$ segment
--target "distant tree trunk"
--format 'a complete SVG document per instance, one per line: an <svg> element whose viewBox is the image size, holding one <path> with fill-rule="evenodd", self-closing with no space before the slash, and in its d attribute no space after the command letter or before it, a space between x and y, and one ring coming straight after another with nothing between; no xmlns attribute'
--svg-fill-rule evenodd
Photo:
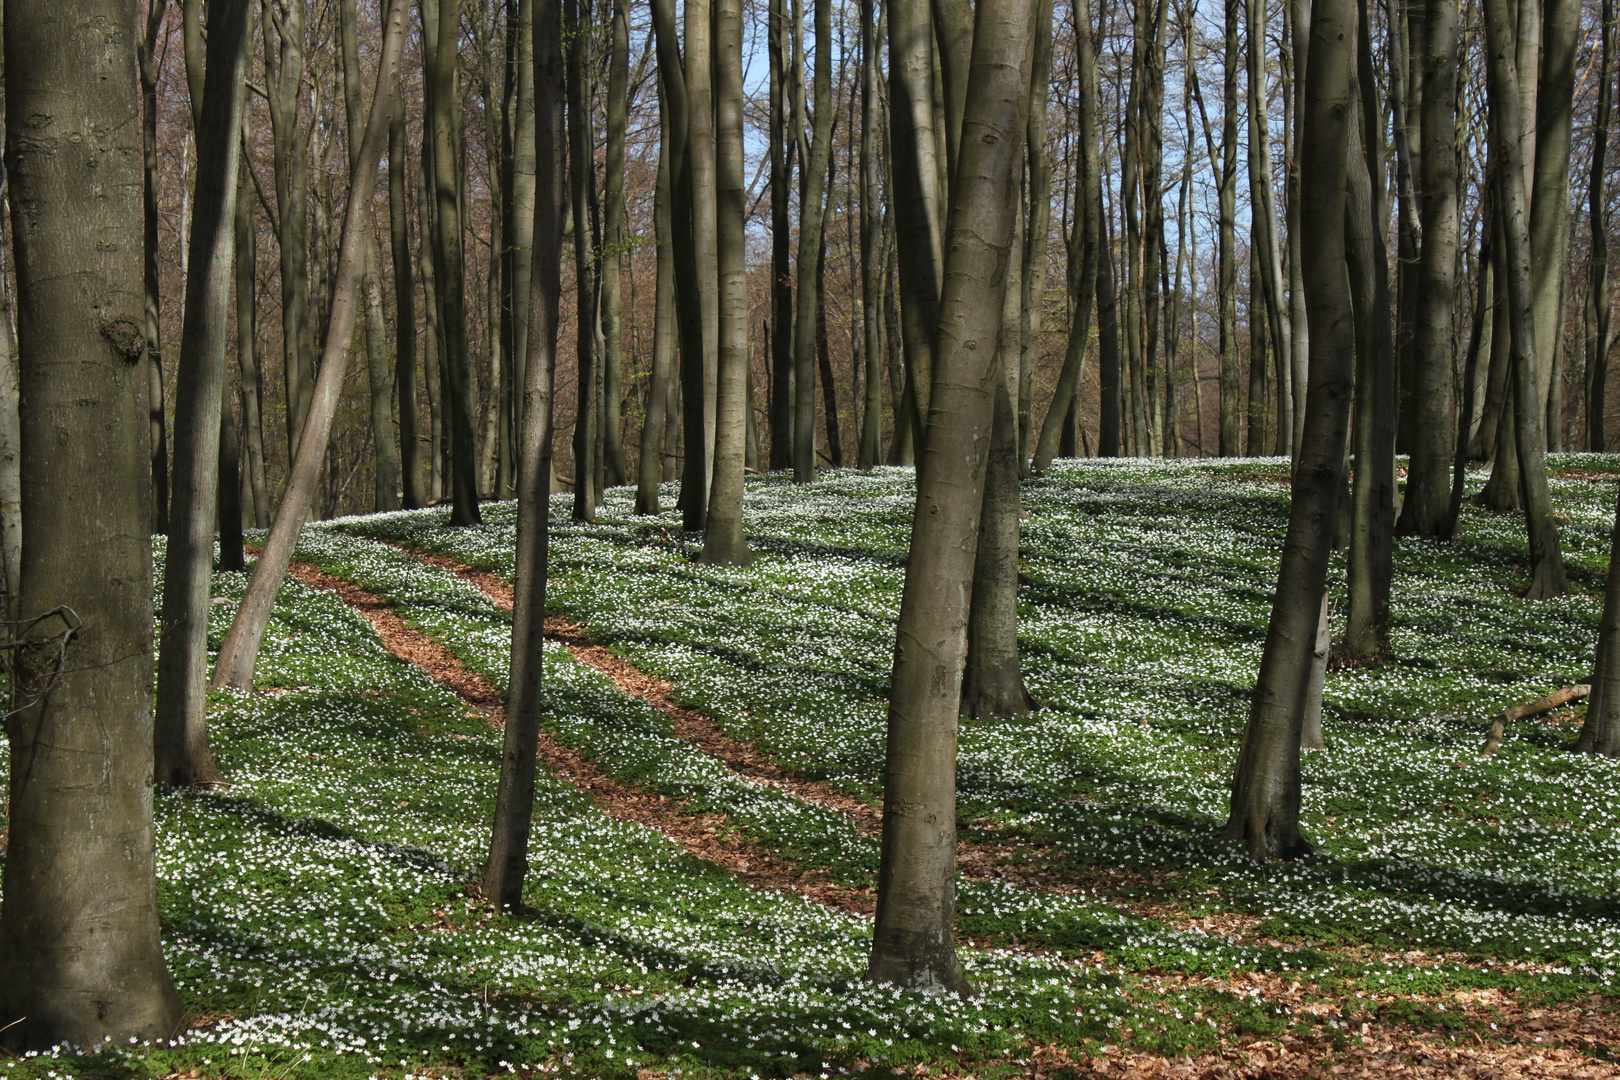
<svg viewBox="0 0 1620 1080"><path fill-rule="evenodd" d="M445 410L442 394L443 383L440 359L443 353L439 300L433 268L432 243L432 199L428 175L431 165L431 140L425 134L422 146L418 193L419 224L418 239L418 265L423 294L424 329L423 336L423 383L429 411L428 457L429 461L429 501L435 505L443 500L445 491L445 456L441 449L447 440Z"/></svg>
<svg viewBox="0 0 1620 1080"><path fill-rule="evenodd" d="M176 407L173 519L165 563L154 734L156 784L179 787L213 783L221 779L208 748L205 689L208 661L207 634L214 541L218 512L221 412L226 383L225 364L235 252L234 218L238 184L241 115L245 88L248 0L216 0L210 12L208 60L200 99L193 97L198 156Z"/></svg>
<svg viewBox="0 0 1620 1080"><path fill-rule="evenodd" d="M315 493L343 383L349 349L359 305L358 284L363 268L363 219L370 206L380 159L387 139L395 80L404 34L405 0L390 0L384 15L384 30L376 87L365 130L360 162L347 199L326 337L308 423L298 446L281 503L237 613L221 645L211 687L251 690L257 656L274 604Z"/></svg>
<svg viewBox="0 0 1620 1080"><path fill-rule="evenodd" d="M792 467L793 379L793 303L791 274L790 193L794 140L788 126L787 26L783 0L769 0L767 16L767 44L769 59L769 151L770 173L772 257L771 265L770 390L770 469L780 470Z"/></svg>
<svg viewBox="0 0 1620 1080"><path fill-rule="evenodd" d="M1098 271L1096 288L1098 316L1098 366L1100 391L1098 457L1118 457L1121 453L1120 361L1118 315L1118 295L1115 284L1114 259L1107 215L1103 214L1103 231L1100 237Z"/></svg>
<svg viewBox="0 0 1620 1080"><path fill-rule="evenodd" d="M955 950L955 749L967 620L984 480L983 447L992 427L994 350L989 347L1004 323L1002 269L1010 260L1019 206L1017 195L1029 86L1035 0L983 0L977 5L962 146L952 197L952 235L940 307L938 366L930 408L937 421L923 443L905 586L902 597L890 696L878 902L868 977L876 982L939 993L969 993Z"/></svg>
<svg viewBox="0 0 1620 1080"><path fill-rule="evenodd" d="M1423 50L1422 130L1421 141L1422 240L1415 307L1416 316L1411 407L1414 420L1410 443L1410 471L1398 529L1402 534L1448 538L1450 435L1453 428L1454 311L1459 237L1456 126L1456 71L1459 55L1458 0L1428 0L1426 18L1428 39Z"/></svg>
<svg viewBox="0 0 1620 1080"><path fill-rule="evenodd" d="M424 4L424 37L435 38L425 73L425 123L431 134L432 255L442 342L445 391L443 406L448 423L451 449L450 464L451 524L459 527L481 522L478 500L476 406L467 331L468 304L462 243L463 227L459 177L461 131L456 122L455 102L459 92L460 4L455 0L438 0L438 4ZM426 24L429 13L436 16L431 25Z"/></svg>
<svg viewBox="0 0 1620 1080"><path fill-rule="evenodd" d="M267 76L267 104L272 129L277 238L279 248L282 303L282 338L286 389L289 459L295 454L310 404L313 373L311 362L312 321L309 313L308 218L308 148L302 122L303 97L301 90L306 71L303 51L305 0L289 0L283 5L265 3L262 8Z"/></svg>
<svg viewBox="0 0 1620 1080"><path fill-rule="evenodd" d="M814 0L814 28L816 44L813 81L813 121L809 155L802 164L804 181L802 186L794 328L794 482L807 484L815 480L815 374L818 294L816 279L823 239L826 181L830 161L833 114L832 96L831 0Z"/></svg>
<svg viewBox="0 0 1620 1080"><path fill-rule="evenodd" d="M568 190L572 206L576 307L577 398L572 446L574 458L574 519L594 522L596 506L597 401L596 337L599 314L600 269L596 260L596 227L597 217L592 116L591 0L566 0L564 9L569 185Z"/></svg>
<svg viewBox="0 0 1620 1080"><path fill-rule="evenodd" d="M1226 840L1245 843L1251 859L1294 859L1312 850L1299 831L1301 739L1304 709L1342 486L1355 357L1354 322L1346 265L1345 215L1357 22L1354 0L1315 0L1301 124L1306 125L1301 164L1301 218L1304 283L1309 314L1311 357L1303 438L1297 452L1288 523L1274 602L1249 718L1234 776Z"/></svg>
<svg viewBox="0 0 1620 1080"><path fill-rule="evenodd" d="M718 238L716 247L719 276L719 371L713 480L700 563L747 567L754 560L741 529L748 405L747 385L749 361L746 238L743 59L742 55L743 23L742 0L717 0L714 19L713 84Z"/></svg>
<svg viewBox="0 0 1620 1080"><path fill-rule="evenodd" d="M144 326L149 414L152 489L151 532L165 536L169 528L169 472L165 412L163 400L162 356L160 321L161 307L159 276L159 182L157 148L157 43L163 27L166 0L151 0L138 58L143 99L144 215L145 301Z"/></svg>
<svg viewBox="0 0 1620 1080"><path fill-rule="evenodd" d="M513 628L502 761L490 845L482 881L484 896L499 908L511 910L520 907L527 866L537 760L535 751L544 705L541 692L553 441L553 401L559 316L565 145L561 5L546 3L533 23L535 168L533 233L534 254L527 322L524 399L517 412L521 423Z"/></svg>
<svg viewBox="0 0 1620 1080"><path fill-rule="evenodd" d="M1346 228L1349 283L1354 308L1356 349L1354 439L1355 470L1347 573L1348 609L1343 646L1348 659L1365 664L1381 660L1389 651L1389 605L1393 558L1394 509L1397 489L1394 452L1396 413L1396 363L1388 269L1387 208L1382 116L1373 69L1366 0L1361 0L1358 54L1360 103L1351 132L1353 143L1347 166Z"/></svg>
<svg viewBox="0 0 1620 1080"><path fill-rule="evenodd" d="M672 426L667 404L672 387L677 331L675 324L675 264L671 239L671 209L670 126L662 88L659 92L660 148L655 193L656 274L653 347L651 381L640 449L636 514L657 516L661 511L658 486L662 473L660 453L667 429Z"/></svg>
<svg viewBox="0 0 1620 1080"><path fill-rule="evenodd" d="M606 484L617 487L626 483L621 432L623 400L621 270L624 242L624 174L625 140L628 112L628 17L624 0L615 0L611 17L611 51L609 59L606 110L606 153L603 210L603 262L601 266L601 319L605 336L603 360L603 463Z"/></svg>
<svg viewBox="0 0 1620 1080"><path fill-rule="evenodd" d="M1451 494L1448 509L1447 535L1455 535L1465 489L1470 442L1470 419L1477 406L1479 354L1489 326L1486 320L1492 297L1492 231L1490 223L1493 212L1490 206L1490 186L1487 180L1481 212L1480 249L1475 263L1478 273L1473 300L1473 309L1463 377L1464 407L1458 417Z"/></svg>
<svg viewBox="0 0 1620 1080"><path fill-rule="evenodd" d="M235 250L237 343L241 398L249 483L253 498L253 520L256 528L268 528L271 514L269 488L266 476L262 410L262 388L257 347L257 236L253 221L252 208L244 187L238 194L235 210Z"/></svg>
<svg viewBox="0 0 1620 1080"><path fill-rule="evenodd" d="M416 390L416 371L417 367L415 289L406 190L408 153L405 141L405 123L403 101L396 99L389 130L389 194L391 253L394 278L395 312L395 381L398 400L403 484L403 508L420 509L427 501L422 482Z"/></svg>
<svg viewBox="0 0 1620 1080"><path fill-rule="evenodd" d="M244 487L241 466L241 433L237 420L233 389L236 380L227 366L224 375L224 387L219 438L219 457L217 465L217 525L219 545L219 557L215 568L222 572L238 572L245 569L243 545L244 513L243 501Z"/></svg>
<svg viewBox="0 0 1620 1080"><path fill-rule="evenodd" d="M1221 457L1237 457L1241 452L1240 388L1238 378L1236 298L1235 229L1236 214L1238 29L1241 0L1225 0L1225 28L1223 62L1223 109L1220 177L1218 195L1218 248L1217 265L1220 338L1219 380L1219 452Z"/></svg>
<svg viewBox="0 0 1620 1080"><path fill-rule="evenodd" d="M870 469L881 461L883 316L882 229L878 127L881 109L874 0L860 0L861 112L859 143L860 196L860 258L862 327L865 358L865 397L858 464L863 469Z"/></svg>
<svg viewBox="0 0 1620 1080"><path fill-rule="evenodd" d="M1513 31L1506 0L1486 0L1484 9L1488 40L1491 138L1496 151L1497 210L1503 226L1506 299L1509 307L1512 356L1513 428L1529 536L1531 581L1525 597L1536 600L1562 595L1567 589L1557 530L1547 485L1542 426L1544 397L1538 394L1535 376L1535 312L1530 261L1532 256L1521 142L1514 135L1521 130L1519 74L1513 51Z"/></svg>
<svg viewBox="0 0 1620 1080"><path fill-rule="evenodd" d="M1030 476L1030 452L1034 439L1033 420L1036 363L1042 329L1047 271L1047 256L1051 226L1052 168L1047 139L1047 112L1052 63L1053 13L1052 0L1041 0L1038 4L1028 131L1026 135L1028 226L1024 233L1021 271L1020 334L1017 368L1017 448L1019 476Z"/></svg>
<svg viewBox="0 0 1620 1080"><path fill-rule="evenodd" d="M1083 380L1084 362L1091 331L1093 300L1097 290L1098 260L1102 229L1101 176L1096 112L1097 74L1089 0L1074 0L1072 12L1075 21L1076 79L1081 91L1075 137L1079 144L1075 170L1074 187L1078 204L1068 240L1069 279L1068 288L1072 315L1063 365L1037 443L1031 471L1045 472L1058 452L1063 426L1074 409Z"/></svg>
<svg viewBox="0 0 1620 1080"><path fill-rule="evenodd" d="M826 315L826 228L822 229L822 241L816 253L815 300L816 354L822 393L822 408L826 430L829 461L834 468L843 468L841 428L837 400L837 387L831 362L830 347ZM823 223L831 203L835 177L834 170L835 156L829 153L825 205L823 209Z"/></svg>
<svg viewBox="0 0 1620 1080"><path fill-rule="evenodd" d="M1611 304L1607 279L1607 242L1605 204L1606 165L1613 91L1616 21L1615 0L1603 0L1600 36L1600 58L1592 137L1592 158L1589 174L1587 200L1591 249L1588 260L1588 284L1585 315L1587 450L1602 453L1606 447L1604 426L1608 352L1611 340ZM1592 706L1588 704L1588 716L1592 715Z"/></svg>
<svg viewBox="0 0 1620 1080"><path fill-rule="evenodd" d="M527 379L526 364L531 301L530 296L536 179L536 142L533 44L534 38L533 0L507 0L507 74L503 94L503 117L507 134L506 175L501 186L505 205L501 218L504 236L502 257L503 355L509 359L505 384L511 391L503 401L503 422L509 434L502 447L500 493L515 493L522 427L521 404Z"/></svg>
<svg viewBox="0 0 1620 1080"><path fill-rule="evenodd" d="M1266 301L1260 280L1261 272L1258 265L1258 244L1250 243L1249 366L1247 452L1249 456L1263 456L1266 452L1266 436L1270 405L1267 387L1267 324L1265 316Z"/></svg>
<svg viewBox="0 0 1620 1080"><path fill-rule="evenodd" d="M106 192L133 193L142 185L134 26L130 5L113 0L10 0L4 36L7 153L16 251L23 527L19 643L11 664L9 828L0 913L0 1042L12 1052L168 1040L180 1022L182 1008L163 958L155 882L151 784L152 564L140 219L135 202Z"/></svg>
<svg viewBox="0 0 1620 1080"><path fill-rule="evenodd" d="M1562 450L1562 368L1564 305L1570 218L1570 166L1574 95L1582 6L1580 0L1543 0L1541 67L1534 112L1522 117L1527 122L1534 116L1533 184L1527 194L1532 302L1534 306L1534 366L1537 408L1545 415L1544 446L1552 450ZM1521 453L1521 471L1528 477L1528 466ZM1519 72L1520 80L1533 78L1531 72Z"/></svg>
<svg viewBox="0 0 1620 1080"><path fill-rule="evenodd" d="M686 160L691 183L689 200L698 307L701 317L701 395L694 393L692 403L701 402L701 409L689 408L689 412L700 413L702 440L688 439L686 459L703 480L701 489L694 489L701 503L696 509L695 528L705 528L715 449L718 382L718 301L716 171L712 82L712 0L687 0L683 4L686 56Z"/></svg>
<svg viewBox="0 0 1620 1080"><path fill-rule="evenodd" d="M1276 356L1278 373L1275 453L1293 453L1295 391L1292 385L1291 333L1288 323L1272 176L1269 126L1265 106L1266 70L1264 40L1266 11L1263 0L1248 0L1247 27L1247 50L1249 77L1249 170L1251 197L1251 241L1258 263L1258 279L1263 290L1271 349Z"/></svg>

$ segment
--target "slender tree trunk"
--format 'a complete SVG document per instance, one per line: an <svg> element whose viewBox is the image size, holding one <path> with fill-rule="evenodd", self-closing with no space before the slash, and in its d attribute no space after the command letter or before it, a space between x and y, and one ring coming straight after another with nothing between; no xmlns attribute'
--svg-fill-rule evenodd
<svg viewBox="0 0 1620 1080"><path fill-rule="evenodd" d="M234 217L238 185L241 116L244 97L249 0L215 0L209 23L209 54L202 94L193 98L198 154L176 409L173 517L165 564L154 733L156 784L181 787L213 783L222 779L209 751L206 719L207 635L214 538L218 515L221 409L226 385L225 363L235 251Z"/></svg>
<svg viewBox="0 0 1620 1080"><path fill-rule="evenodd" d="M652 373L645 420L643 425L638 472L637 514L656 515L661 512L658 487L662 472L659 454L667 431L671 426L667 402L672 388L677 332L675 325L675 265L670 235L671 187L668 113L661 88L659 93L660 149L655 194L656 273Z"/></svg>
<svg viewBox="0 0 1620 1080"><path fill-rule="evenodd" d="M1121 452L1120 358L1118 314L1118 294L1115 284L1113 251L1107 215L1103 214L1103 230L1100 238L1097 285L1099 380L1100 389L1098 457L1119 457Z"/></svg>
<svg viewBox="0 0 1620 1080"><path fill-rule="evenodd" d="M302 122L303 96L300 88L306 72L303 49L305 0L271 0L263 4L263 15L269 115L271 120L282 302L282 334L287 407L287 433L290 459L297 448L310 403L313 374L310 356L313 324L309 313L308 218L308 148Z"/></svg>
<svg viewBox="0 0 1620 1080"><path fill-rule="evenodd" d="M1301 218L1304 283L1310 319L1311 368L1308 381L1304 435L1297 452L1288 523L1274 602L1249 718L1234 776L1226 839L1245 843L1251 859L1294 859L1312 850L1299 831L1301 738L1304 711L1342 485L1355 356L1354 318L1347 277L1345 223L1357 17L1353 0L1315 0L1301 124L1307 125L1301 164Z"/></svg>
<svg viewBox="0 0 1620 1080"><path fill-rule="evenodd" d="M621 296L621 265L624 245L624 204L625 138L628 114L628 16L624 0L615 0L611 18L611 37L606 108L607 132L603 211L603 238L604 260L601 267L601 317L605 338L603 358L603 465L606 485L619 486L626 482L621 432L623 388L622 361L623 318Z"/></svg>
<svg viewBox="0 0 1620 1080"><path fill-rule="evenodd" d="M803 165L805 179L802 186L794 333L794 482L809 483L815 479L815 375L818 293L816 276L823 239L826 181L830 161L833 114L832 95L831 0L814 0L816 46L813 81L813 118L810 151Z"/></svg>
<svg viewBox="0 0 1620 1080"><path fill-rule="evenodd" d="M876 982L940 993L969 992L954 950L955 768L956 733L978 518L984 490L984 443L992 428L994 351L987 347L1003 326L1004 284L1000 276L1011 255L1019 207L1017 193L1032 59L1034 0L981 0L977 7L961 156L953 190L951 239L938 327L938 369L929 411L935 417L919 462L913 530L898 625L888 723L883 829L874 943L867 975Z"/></svg>
<svg viewBox="0 0 1620 1080"><path fill-rule="evenodd" d="M331 307L318 382L314 390L310 414L277 514L234 620L221 645L212 680L213 689L251 690L257 657L275 600L314 496L337 407L359 304L358 285L363 268L363 218L370 204L387 135L395 81L404 34L405 0L389 0L375 92L367 121L358 171L354 174L345 212Z"/></svg>
<svg viewBox="0 0 1620 1080"><path fill-rule="evenodd" d="M719 271L719 370L713 479L704 542L699 562L744 567L754 561L741 529L748 405L747 384L749 362L743 119L744 98L742 45L743 33L742 0L717 0L714 23L713 82L715 109L715 145L717 209L717 263Z"/></svg>
<svg viewBox="0 0 1620 1080"><path fill-rule="evenodd" d="M1607 280L1608 259L1605 202L1607 150L1612 105L1616 24L1615 0L1603 0L1599 66L1592 136L1592 159L1589 172L1587 198L1590 242L1585 328L1587 450L1598 453L1606 451L1605 424L1607 365L1610 342L1612 305ZM1590 703L1587 716L1593 715Z"/></svg>
<svg viewBox="0 0 1620 1080"><path fill-rule="evenodd" d="M1219 452L1221 457L1237 457L1241 452L1241 435L1239 369L1237 350L1236 263L1236 222L1238 29L1241 0L1226 0L1223 64L1223 116L1218 198L1218 244L1217 267L1220 328L1219 390Z"/></svg>
<svg viewBox="0 0 1620 1080"><path fill-rule="evenodd" d="M0 906L0 1042L12 1052L168 1039L182 1011L162 953L155 882L151 784L152 564L142 297L141 224L131 198L106 198L104 192L133 193L141 186L135 28L129 5L109 0L64 5L50 0L11 0L4 34L6 130L16 248L23 522L19 641L11 669L9 830Z"/></svg>
<svg viewBox="0 0 1620 1080"><path fill-rule="evenodd" d="M701 504L696 508L696 528L706 528L705 516L711 487L715 447L718 382L718 329L717 202L711 43L713 0L688 0L682 5L685 24L686 69L687 163L691 184L689 200L702 336L701 397L701 410L689 407L689 412L701 412L701 442L689 438L686 451L689 467L702 474L703 486L694 491Z"/></svg>
<svg viewBox="0 0 1620 1080"><path fill-rule="evenodd" d="M860 258L862 330L865 359L865 399L858 464L863 469L870 469L881 461L883 334L883 296L880 171L878 130L881 108L873 0L860 0L861 109L859 155L860 185Z"/></svg>
<svg viewBox="0 0 1620 1080"><path fill-rule="evenodd" d="M793 381L793 302L791 272L790 189L794 143L787 121L788 78L785 59L789 50L784 0L769 0L767 29L770 70L769 137L772 241L770 362L772 375L770 390L771 470L780 470L792 467Z"/></svg>
<svg viewBox="0 0 1620 1080"><path fill-rule="evenodd" d="M1260 280L1261 272L1258 266L1258 244L1251 242L1250 251L1249 367L1247 452L1249 456L1263 456L1266 452L1266 435L1269 412L1269 396L1267 390L1267 324L1265 316L1266 301Z"/></svg>
<svg viewBox="0 0 1620 1080"><path fill-rule="evenodd" d="M544 703L541 692L548 549L556 351L561 293L560 273L565 165L563 30L558 3L545 3L533 23L535 168L533 233L534 257L528 306L524 396L518 412L521 422L513 629L502 762L489 853L482 880L484 896L501 909L518 908L528 865L528 841L533 817L537 743Z"/></svg>
<svg viewBox="0 0 1620 1080"><path fill-rule="evenodd" d="M395 380L399 413L401 471L403 478L402 506L407 509L418 509L428 502L422 485L416 390L417 357L414 264L410 243L409 212L406 196L408 152L406 148L403 101L396 99L389 130L389 195L391 254L394 279L395 320Z"/></svg>
<svg viewBox="0 0 1620 1080"><path fill-rule="evenodd" d="M269 528L271 513L269 487L266 474L262 408L262 384L258 357L257 290L257 235L253 220L251 204L244 187L237 195L235 223L235 249L237 344L248 478L253 497L253 520L256 528Z"/></svg>
<svg viewBox="0 0 1620 1080"><path fill-rule="evenodd" d="M1473 415L1477 401L1478 385L1477 376L1482 339L1488 335L1489 324L1486 319L1493 297L1493 266L1490 191L1487 184L1481 216L1480 249L1475 265L1479 268L1473 303L1473 310L1463 378L1464 406L1458 418L1451 495L1447 513L1448 519L1447 535L1456 536L1465 487L1470 443L1469 417Z"/></svg>
<svg viewBox="0 0 1620 1080"><path fill-rule="evenodd" d="M569 187L572 208L576 306L577 395L573 438L574 470L574 519L594 522L596 505L597 402L595 396L598 384L596 335L599 312L599 268L596 261L595 225L595 173L591 106L593 95L590 80L594 62L590 54L592 14L588 0L581 11L581 0L564 0Z"/></svg>
<svg viewBox="0 0 1620 1080"><path fill-rule="evenodd" d="M1620 757L1620 507L1617 508L1611 543L1611 550L1593 674L1585 721L1573 750L1612 758ZM1612 14L1611 4L1605 3L1605 15Z"/></svg>
<svg viewBox="0 0 1620 1080"><path fill-rule="evenodd" d="M1264 44L1265 20L1264 0L1248 0L1247 49L1249 80L1249 171L1251 198L1251 244L1258 260L1258 276L1264 295L1269 343L1277 361L1278 379L1275 453L1286 454L1293 452L1295 390L1292 383L1291 333L1288 322L1271 167L1270 135L1265 104L1266 69Z"/></svg>
<svg viewBox="0 0 1620 1080"><path fill-rule="evenodd" d="M1564 300L1570 221L1570 168L1574 95L1582 6L1579 0L1544 0L1541 67L1533 114L1535 125L1533 184L1529 192L1528 218L1532 301L1534 308L1534 367L1538 408L1545 415L1544 438L1547 449L1562 449L1562 368ZM1530 72L1520 72L1520 79L1530 78Z"/></svg>
<svg viewBox="0 0 1620 1080"><path fill-rule="evenodd" d="M425 134L422 147L422 169L419 176L418 201L419 217L418 250L419 276L422 284L424 322L423 345L423 383L429 411L428 457L429 461L429 501L436 505L445 498L445 455L442 450L447 441L441 357L443 353L439 298L433 268L432 245L432 200L428 175L431 165L431 141Z"/></svg>
<svg viewBox="0 0 1620 1080"><path fill-rule="evenodd" d="M160 317L161 307L159 272L159 180L157 150L157 43L163 28L166 0L151 0L139 57L139 69L143 94L144 224L145 310L144 314L145 360L149 413L151 469L153 499L151 531L165 536L169 528L169 469L163 387Z"/></svg>
<svg viewBox="0 0 1620 1080"><path fill-rule="evenodd" d="M1052 168L1047 139L1047 112L1052 63L1052 0L1040 0L1038 6L1027 145L1028 226L1024 234L1021 275L1020 337L1017 368L1017 450L1019 475L1030 476L1030 452L1035 436L1033 418L1036 365L1042 330L1047 270L1047 256L1051 224Z"/></svg>
<svg viewBox="0 0 1620 1080"><path fill-rule="evenodd" d="M458 0L439 0L432 25L424 24L424 36L436 39L425 74L426 124L431 136L432 256L442 341L445 391L442 395L451 444L450 465L451 525L479 524L476 430L476 407L467 331L468 304L462 243L463 228L459 171L461 132L456 122L455 102L458 95L460 8ZM430 7L424 6L424 20Z"/></svg>
<svg viewBox="0 0 1620 1080"><path fill-rule="evenodd" d="M819 370L829 460L833 468L843 468L842 438L837 399L837 389L831 362L830 347L826 315L826 228L822 229L822 241L816 253L815 295L816 357ZM823 222L825 223L834 188L834 155L829 154L826 193L826 204L823 209Z"/></svg>

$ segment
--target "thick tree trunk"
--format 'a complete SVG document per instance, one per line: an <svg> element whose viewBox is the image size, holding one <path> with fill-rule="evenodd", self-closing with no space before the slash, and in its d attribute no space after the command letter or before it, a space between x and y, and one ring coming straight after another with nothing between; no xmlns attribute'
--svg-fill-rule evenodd
<svg viewBox="0 0 1620 1080"><path fill-rule="evenodd" d="M754 561L741 529L748 405L747 384L749 362L743 119L744 102L742 44L743 32L742 0L717 0L714 23L713 84L714 90L719 289L719 373L713 477L704 542L699 562L744 567Z"/></svg>
<svg viewBox="0 0 1620 1080"><path fill-rule="evenodd" d="M339 399L359 305L358 284L363 268L364 217L368 211L387 134L395 82L404 32L405 0L389 0L375 93L365 131L360 162L349 193L338 255L335 283L322 360L305 433L300 440L280 506L234 620L221 645L211 687L251 690L257 656L274 604L315 493Z"/></svg>
<svg viewBox="0 0 1620 1080"><path fill-rule="evenodd" d="M198 154L176 407L176 431L171 532L166 554L154 725L155 783L183 787L219 782L221 776L209 753L206 722L207 636L214 538L218 516L221 409L226 385L225 364L235 252L235 221L249 8L248 0L216 0L209 21L209 52L201 100L194 99Z"/></svg>
<svg viewBox="0 0 1620 1080"><path fill-rule="evenodd" d="M561 290L560 276L565 145L561 5L542 4L534 24L535 188L533 232L534 256L529 311L521 424L513 627L503 751L489 853L482 880L484 896L501 909L519 908L527 869L537 763L536 748L545 701L541 693L553 438L553 400Z"/></svg>
<svg viewBox="0 0 1620 1080"><path fill-rule="evenodd" d="M182 1011L162 954L155 880L151 782L152 571L141 228L134 200L103 195L139 191L142 180L134 24L129 5L113 0L10 0L4 37L7 160L16 247L23 523L19 640L11 672L9 826L0 915L0 1042L14 1052L166 1039L174 1033Z"/></svg>
<svg viewBox="0 0 1620 1080"><path fill-rule="evenodd" d="M1491 137L1496 153L1497 212L1502 223L1505 294L1509 310L1512 355L1513 437L1518 461L1530 549L1531 579L1526 598L1543 599L1564 594L1566 585L1557 530L1547 484L1542 426L1544 396L1538 393L1535 376L1535 302L1531 261L1532 255L1521 141L1512 134L1521 130L1519 71L1513 55L1513 31L1506 0L1486 0L1485 13L1488 40Z"/></svg>
<svg viewBox="0 0 1620 1080"><path fill-rule="evenodd" d="M1035 0L981 0L977 8L961 157L953 191L952 230L938 330L938 363L928 431L917 474L916 509L898 626L889 710L882 842L874 942L867 975L876 982L939 993L968 992L955 951L955 751L966 629L985 470L984 448L992 425L995 340L1003 323L1003 268L1009 264L1019 207L1017 182L1025 128Z"/></svg>
<svg viewBox="0 0 1620 1080"><path fill-rule="evenodd" d="M1306 125L1301 182L1301 218L1304 282L1310 320L1311 359L1302 444L1297 449L1289 518L1274 602L1249 719L1234 776L1226 839L1245 843L1251 859L1294 859L1312 850L1299 831L1301 738L1304 712L1342 484L1354 365L1354 321L1346 269L1345 214L1357 24L1354 0L1315 0L1301 124Z"/></svg>
<svg viewBox="0 0 1620 1080"><path fill-rule="evenodd" d="M1454 312L1459 236L1456 124L1456 70L1459 57L1458 0L1427 0L1427 41L1421 53L1423 77L1421 128L1421 244L1415 303L1415 336L1410 405L1413 418L1408 483L1398 527L1401 534L1448 538L1450 433L1453 429Z"/></svg>

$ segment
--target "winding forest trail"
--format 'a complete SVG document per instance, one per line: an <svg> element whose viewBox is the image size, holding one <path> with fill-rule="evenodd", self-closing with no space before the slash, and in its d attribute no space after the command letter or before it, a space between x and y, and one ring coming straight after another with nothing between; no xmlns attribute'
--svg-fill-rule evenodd
<svg viewBox="0 0 1620 1080"><path fill-rule="evenodd" d="M1606 1059L1607 1047L1620 1046L1620 1017L1603 1011L1599 999L1541 1006L1492 990L1453 994L1391 993L1352 998L1282 972L1242 972L1222 977L1165 972L1138 976L1144 984L1162 990L1207 990L1260 997L1297 1015L1310 1013L1338 1027L1304 1035L1226 1035L1215 1053L1172 1059L1111 1044L1092 1057L1073 1057L1061 1047L1036 1046L1028 1064L1030 1077L1103 1077L1112 1080L1266 1080L1292 1078L1532 1078L1595 1080L1620 1076L1620 1069ZM875 894L794 864L745 835L727 815L689 812L676 802L618 781L543 731L536 752L549 774L583 791L605 815L659 832L686 852L736 875L753 889L791 893L827 907L867 917L875 910ZM677 735L717 758L738 775L843 813L864 835L878 835L882 814L868 804L819 781L794 775L721 730L703 712L675 703L673 683L646 673L583 635L579 626L554 616L546 619L547 638L568 647L575 660L608 676L621 691L649 703L669 719ZM423 671L498 728L505 726L505 708L498 690L437 640L406 622L387 601L308 562L294 561L289 573L308 587L331 592L370 623L389 652ZM1026 877L1006 865L1019 848L963 842L959 855L963 879L996 880L1054 893L1082 891ZM496 575L426 551L390 545L476 586L495 606L512 611L513 586ZM1240 936L1257 920L1241 915L1189 918L1179 905L1120 898L1136 915ZM1452 1011L1507 1042L1487 1043L1468 1030L1453 1035L1419 1028L1402 1016L1413 1006ZM1407 952L1383 958L1411 965L1460 959ZM1041 947L1013 946L1015 952L1043 953Z"/></svg>

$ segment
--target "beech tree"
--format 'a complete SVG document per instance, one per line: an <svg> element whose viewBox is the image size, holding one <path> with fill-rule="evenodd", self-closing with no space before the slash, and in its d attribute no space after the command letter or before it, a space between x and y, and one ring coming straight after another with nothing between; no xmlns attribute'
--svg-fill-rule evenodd
<svg viewBox="0 0 1620 1080"><path fill-rule="evenodd" d="M6 160L10 174L18 295L22 544L17 642L11 674L9 828L0 911L0 1043L15 1052L169 1037L180 1020L180 1005L161 950L155 881L152 806L152 518L140 201L142 148L134 20L127 5L111 0L65 5L49 0L10 0L5 15Z"/></svg>

